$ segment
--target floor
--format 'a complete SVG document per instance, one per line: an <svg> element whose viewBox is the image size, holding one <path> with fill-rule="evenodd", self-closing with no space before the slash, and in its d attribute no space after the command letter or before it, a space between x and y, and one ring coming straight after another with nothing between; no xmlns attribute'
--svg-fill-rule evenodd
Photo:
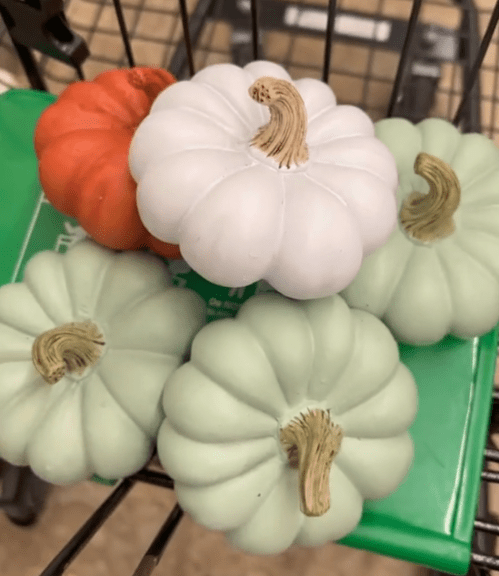
<svg viewBox="0 0 499 576"><path fill-rule="evenodd" d="M353 573L365 576L410 576L424 573L424 569L399 561L349 549L332 544L316 550L294 549L276 558L266 559L250 557L229 548L220 534L207 531L184 518L165 555L154 573L160 576L325 576L338 576ZM54 556L109 493L109 488L89 482L70 488L55 488L38 523L29 529L16 527L0 513L0 575L5 576L38 576ZM131 574L174 503L173 495L160 488L138 485L66 572L64 576L127 576ZM397 66L397 54L384 50L376 50L345 43L335 43L329 80L340 101L361 106L376 120L384 116ZM124 14L137 64L168 67L176 47L183 35L177 0L124 0ZM111 0L70 0L66 5L66 14L72 29L88 43L92 55L82 66L85 78L90 79L100 72L111 67L126 65L125 53ZM323 40L319 37L295 37L283 32L266 32L263 39L266 58L285 63L293 77L319 76L323 55ZM496 32L481 72L481 107L483 132L499 141L499 119L496 114L499 59ZM194 57L196 70L211 63L230 61L231 25L215 20L205 24ZM451 118L459 103L461 88L458 67L450 62L442 65L437 94L431 115ZM28 87L28 83L0 21L0 90L13 86ZM408 20L412 5L411 0L344 0L338 4L345 10L354 10ZM424 2L421 22L456 29L460 19L460 11L448 0L432 0ZM74 70L65 64L38 55L37 59L51 91L57 94L76 78ZM495 0L479 0L479 25L483 34ZM492 494L494 509L499 512L499 490ZM198 0L187 1L189 13L194 10ZM309 0L308 4L326 4L328 0Z"/></svg>
<svg viewBox="0 0 499 576"><path fill-rule="evenodd" d="M404 562L331 544L317 549L293 549L276 557L267 558L249 556L230 548L221 534L209 531L196 525L185 516L152 576L346 576L352 574L367 576L415 576L424 574L424 570ZM68 569L64 576L131 576L175 501L173 495L164 489L139 485L134 488L125 501ZM2 576L38 576L73 534L105 498L109 492L108 488L88 482L73 488L57 488L50 499L48 507L35 528L17 528L0 515L0 568Z"/></svg>

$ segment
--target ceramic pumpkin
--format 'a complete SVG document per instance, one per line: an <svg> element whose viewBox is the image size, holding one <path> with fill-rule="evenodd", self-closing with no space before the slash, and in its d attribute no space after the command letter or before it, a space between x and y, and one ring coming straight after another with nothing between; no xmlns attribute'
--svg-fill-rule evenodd
<svg viewBox="0 0 499 576"><path fill-rule="evenodd" d="M172 287L165 264L153 255L142 252L116 253L89 240L82 240L63 255L50 251L38 253L27 263L23 283L3 285L0 289L0 457L16 465L30 465L37 476L56 484L68 484L96 475L111 479L131 474L143 466L149 457L155 436L162 419L161 396L165 380L180 363L194 335L204 322L204 304L193 291Z"/></svg>
<svg viewBox="0 0 499 576"><path fill-rule="evenodd" d="M365 260L358 275L343 294L349 305L369 311L385 321L399 340L417 345L437 342L449 333L465 339L480 335L492 329L499 319L499 151L489 139L479 134L462 134L449 122L439 119L427 119L415 125L403 119L386 119L376 125L377 136L390 148L397 162L400 184L397 194L399 210L399 223L388 242Z"/></svg>
<svg viewBox="0 0 499 576"><path fill-rule="evenodd" d="M136 205L136 184L130 174L128 166L128 150L135 129L148 112L156 96L176 80L166 70L151 68L133 68L106 71L91 81L76 82L67 87L53 104L42 113L35 130L34 142L39 164L39 177L47 198L61 212L76 219L89 235L104 246L116 249L134 249L147 247L166 257L175 258L180 256L177 247L159 241L149 234L140 221Z"/></svg>
<svg viewBox="0 0 499 576"><path fill-rule="evenodd" d="M179 245L183 257L195 271L208 280L222 286L243 287L263 278L284 295L300 299L327 296L344 288L357 273L363 257L386 241L396 222L395 192L397 177L393 158L387 149L374 135L374 126L366 114L356 107L337 105L334 93L326 84L314 79L302 79L294 82L283 68L271 62L255 61L242 68L229 64L209 65L188 81L178 82L160 95L134 135L130 149L130 169L137 182L137 200L140 216L147 229L158 239Z"/></svg>
<svg viewBox="0 0 499 576"><path fill-rule="evenodd" d="M179 503L198 522L212 529L225 531L232 544L255 554L278 554L294 543L314 547L341 538L355 528L361 516L364 499L378 499L392 492L406 475L413 457L413 443L407 430L417 411L417 391L412 375L399 360L397 343L383 323L364 311L350 310L339 295L303 302L291 301L277 294L254 296L243 305L235 319L224 319L207 324L194 338L190 360L173 373L166 385L163 400L166 415L158 434L158 453L167 473L173 477Z"/></svg>

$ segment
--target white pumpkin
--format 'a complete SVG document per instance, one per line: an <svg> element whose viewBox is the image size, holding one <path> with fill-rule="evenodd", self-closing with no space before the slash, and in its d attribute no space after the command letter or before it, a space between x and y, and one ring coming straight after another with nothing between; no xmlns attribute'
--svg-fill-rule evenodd
<svg viewBox="0 0 499 576"><path fill-rule="evenodd" d="M166 417L158 434L158 453L165 470L173 477L179 503L198 522L212 529L226 531L231 542L249 553L278 554L294 543L314 547L343 537L355 528L361 517L364 499L378 499L394 491L409 469L413 455L413 445L408 429L417 411L417 389L410 371L400 362L397 344L384 324L368 312L351 310L339 296L304 302L291 301L275 293L252 297L242 306L236 318L216 321L204 327L194 339L190 361L177 369L166 384L163 401Z"/></svg>
<svg viewBox="0 0 499 576"><path fill-rule="evenodd" d="M23 282L0 287L0 457L16 465L29 465L39 477L56 484L68 484L96 475L109 479L123 477L140 469L148 460L162 416L161 397L165 380L180 363L194 335L204 322L204 304L193 291L172 287L165 263L150 254L135 252L116 253L84 239L63 255L50 251L38 253L27 264Z"/></svg>
<svg viewBox="0 0 499 576"><path fill-rule="evenodd" d="M263 279L284 295L300 299L323 297L342 290L355 276L364 257L387 240L396 223L395 191L398 183L395 162L388 150L375 136L373 123L358 107L337 105L333 91L326 84L314 79L301 79L294 82L283 68L271 62L255 61L242 68L229 64L209 65L190 80L175 83L159 95L147 116L139 126L131 143L129 161L131 172L138 184L137 200L140 217L148 230L159 240L179 245L182 255L192 268L207 280L222 286L241 287Z"/></svg>

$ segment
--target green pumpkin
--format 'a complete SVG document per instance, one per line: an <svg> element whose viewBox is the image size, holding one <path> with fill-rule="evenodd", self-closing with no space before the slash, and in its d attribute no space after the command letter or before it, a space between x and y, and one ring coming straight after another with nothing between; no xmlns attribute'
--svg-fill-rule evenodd
<svg viewBox="0 0 499 576"><path fill-rule="evenodd" d="M339 296L297 303L274 293L251 297L240 309L236 318L216 321L202 328L193 341L191 359L177 370L166 383L163 404L166 415L158 434L158 451L162 464L175 481L175 489L180 504L199 523L213 529L225 531L231 542L249 553L278 554L294 543L314 547L343 537L355 528L361 517L364 499L379 499L396 489L412 463L413 445L408 430L417 410L417 389L410 371L399 361L398 346L386 326L371 314L349 308Z"/></svg>
<svg viewBox="0 0 499 576"><path fill-rule="evenodd" d="M55 484L69 484L97 475L108 480L128 475L141 468L150 456L162 418L161 397L165 380L181 363L194 335L204 323L205 309L201 298L189 290L173 287L165 263L146 252L114 252L87 239L77 243L64 254L48 251L38 253L27 264L23 282L0 287L0 457L16 465L30 465L38 476Z"/></svg>
<svg viewBox="0 0 499 576"><path fill-rule="evenodd" d="M385 119L376 124L376 136L389 147L396 160L399 177L397 196L399 215L398 225L386 244L367 257L355 279L342 293L349 305L368 311L380 318L388 325L398 340L415 345L435 343L448 334L466 339L483 334L493 328L499 320L499 151L489 139L479 134L462 134L449 122L439 119L427 119L415 125L403 119Z"/></svg>

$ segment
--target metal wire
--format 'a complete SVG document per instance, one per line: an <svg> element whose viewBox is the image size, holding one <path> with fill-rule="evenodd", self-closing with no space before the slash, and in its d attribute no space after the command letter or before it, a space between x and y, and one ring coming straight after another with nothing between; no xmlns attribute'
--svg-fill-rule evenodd
<svg viewBox="0 0 499 576"><path fill-rule="evenodd" d="M168 68L177 78L182 79L189 75L193 76L194 70L194 56L192 50L192 46L197 44L204 25L212 10L216 0L199 0L195 9L188 22L189 36L189 43L179 43L169 63ZM185 33L185 27L183 29Z"/></svg>
<svg viewBox="0 0 499 576"><path fill-rule="evenodd" d="M470 77L472 66L477 56L480 43L478 12L472 0L461 0L463 4L463 11L461 23L461 35L466 38L467 50L467 56L464 60L462 67L462 74L463 84L465 79ZM478 77L471 90L470 97L464 107L462 117L461 126L462 132L479 132L482 127L481 119L480 92L480 83ZM447 115L450 119L451 114Z"/></svg>
<svg viewBox="0 0 499 576"><path fill-rule="evenodd" d="M258 0L251 0L250 6L251 22L252 36L252 40L253 56L254 60L259 60L259 10L258 6L259 4Z"/></svg>
<svg viewBox="0 0 499 576"><path fill-rule="evenodd" d="M484 59L492 39L497 23L499 20L499 0L497 0L490 19L475 60L464 86L461 102L452 121L457 126L461 121L466 103L470 97L472 89L476 81Z"/></svg>
<svg viewBox="0 0 499 576"><path fill-rule="evenodd" d="M128 33L124 18L121 0L113 0L113 3L118 22L124 45L128 60L129 67L135 67L135 61L133 56L132 51L129 34Z"/></svg>
<svg viewBox="0 0 499 576"><path fill-rule="evenodd" d="M66 568L74 559L85 546L125 497L136 483L135 479L129 478L125 478L121 483L72 538L69 542L40 575L41 576L61 576Z"/></svg>
<svg viewBox="0 0 499 576"><path fill-rule="evenodd" d="M336 11L337 5L336 0L329 0L328 5L328 11L326 31L325 39L324 56L324 60L322 78L322 82L328 83L330 69L332 46L333 35L334 31Z"/></svg>
<svg viewBox="0 0 499 576"><path fill-rule="evenodd" d="M76 65L75 68L77 76L80 81L82 81L85 79L82 68L80 65Z"/></svg>
<svg viewBox="0 0 499 576"><path fill-rule="evenodd" d="M494 87L498 86L499 76L499 50L496 50L496 54L494 71L493 80L493 85ZM496 125L496 120L498 111L497 110L497 106L492 105L490 123L492 127Z"/></svg>
<svg viewBox="0 0 499 576"><path fill-rule="evenodd" d="M418 20L422 4L422 0L413 0L412 8L409 20L408 26L401 53L396 75L386 115L388 117L392 117L400 94L405 72L406 72L406 64L414 39L416 31L416 27Z"/></svg>
<svg viewBox="0 0 499 576"><path fill-rule="evenodd" d="M486 555L473 552L471 555L471 563L477 566L482 566L494 570L499 570L499 557Z"/></svg>
<svg viewBox="0 0 499 576"><path fill-rule="evenodd" d="M189 28L189 21L187 8L186 4L186 0L179 0L180 11L181 15L184 35L184 41L186 49L190 75L193 76L195 72L193 53Z"/></svg>
<svg viewBox="0 0 499 576"><path fill-rule="evenodd" d="M173 480L164 473L145 469L136 473L131 477L134 481L138 481L153 485L170 489L173 489L174 485Z"/></svg>
<svg viewBox="0 0 499 576"><path fill-rule="evenodd" d="M481 478L487 482L494 483L499 483L499 472L490 471L488 470L484 470L481 474Z"/></svg>
<svg viewBox="0 0 499 576"><path fill-rule="evenodd" d="M499 450L495 449L486 448L485 451L484 455L486 460L495 462L499 462Z"/></svg>
<svg viewBox="0 0 499 576"><path fill-rule="evenodd" d="M366 80L363 84L362 95L360 104L364 109L368 109L368 104L370 84L369 78L373 77L373 71L375 52L374 50L370 50L368 55ZM385 0L377 0L377 12L381 12L385 2Z"/></svg>
<svg viewBox="0 0 499 576"><path fill-rule="evenodd" d="M132 576L150 576L157 565L159 563L169 541L183 516L183 511L177 503L164 523L134 572Z"/></svg>
<svg viewBox="0 0 499 576"><path fill-rule="evenodd" d="M36 90L48 91L46 83L42 76L30 50L12 39L12 44L27 74L31 87Z"/></svg>
<svg viewBox="0 0 499 576"><path fill-rule="evenodd" d="M494 524L490 522L486 522L479 519L475 519L474 526L475 530L486 532L497 535L499 535L499 526L498 524Z"/></svg>

